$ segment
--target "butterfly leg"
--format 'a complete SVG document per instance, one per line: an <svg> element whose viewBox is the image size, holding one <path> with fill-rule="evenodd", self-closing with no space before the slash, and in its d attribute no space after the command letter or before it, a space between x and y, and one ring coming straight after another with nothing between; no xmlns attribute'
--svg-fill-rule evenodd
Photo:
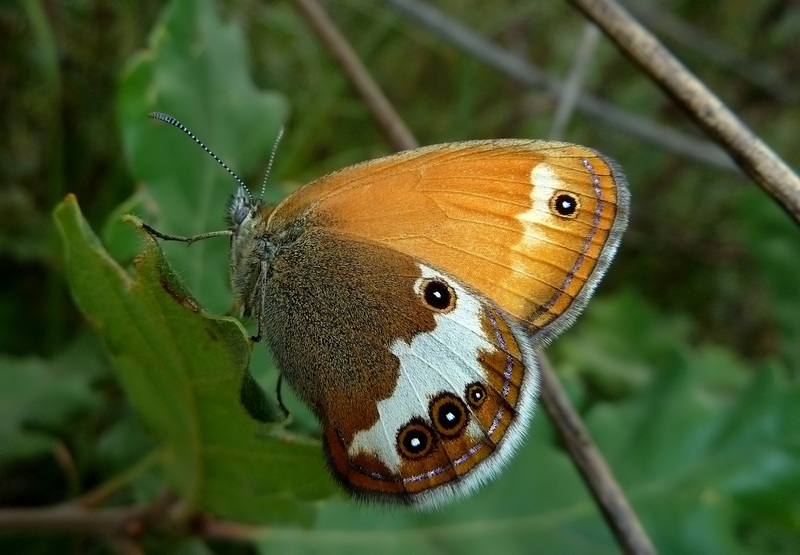
<svg viewBox="0 0 800 555"><path fill-rule="evenodd" d="M276 396L279 406L281 410L284 414L286 423L288 424L291 418L291 414L285 405L282 398L282 394L283 374L279 372L278 377L276 388Z"/></svg>
<svg viewBox="0 0 800 555"><path fill-rule="evenodd" d="M191 244L197 241L204 240L212 237L225 236L230 236L234 233L230 230L224 230L216 231L190 236L185 236L165 234L158 231L146 223L142 222L141 227L151 235L162 240L171 241L183 242Z"/></svg>

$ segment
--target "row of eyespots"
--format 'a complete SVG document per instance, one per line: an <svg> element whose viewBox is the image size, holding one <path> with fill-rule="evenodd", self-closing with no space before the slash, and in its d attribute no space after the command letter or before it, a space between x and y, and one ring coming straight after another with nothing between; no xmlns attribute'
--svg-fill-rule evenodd
<svg viewBox="0 0 800 555"><path fill-rule="evenodd" d="M469 421L469 413L464 401L453 393L446 392L438 395L429 403L429 417L433 427L425 420L419 417L414 418L401 428L397 435L397 447L400 454L404 457L411 460L423 458L429 454L434 447L438 437L450 439L459 436L465 429ZM483 384L475 382L466 386L465 391L466 402L473 410L478 408L485 402L487 392Z"/></svg>

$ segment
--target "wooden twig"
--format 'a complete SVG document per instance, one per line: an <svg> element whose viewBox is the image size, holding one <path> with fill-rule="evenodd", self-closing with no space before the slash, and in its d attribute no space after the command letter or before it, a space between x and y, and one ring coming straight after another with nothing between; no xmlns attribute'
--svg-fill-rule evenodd
<svg viewBox="0 0 800 555"><path fill-rule="evenodd" d="M570 403L566 395L557 380L553 377L551 368L544 354L538 353L541 366L545 367L542 385L542 396L546 410L556 424L556 428L571 455L619 542L626 553L641 555L652 555L655 551L638 518L627 502L623 493ZM327 20L322 25L327 28L335 26L315 0L295 0L296 4L314 4L316 17ZM396 123L385 124L381 119L377 120L391 142L391 130L397 127ZM339 47L336 43L324 41L329 48ZM382 112L397 117L395 110ZM342 70L350 77L350 70L343 66ZM335 59L340 60L342 54L333 54Z"/></svg>
<svg viewBox="0 0 800 555"><path fill-rule="evenodd" d="M562 140L565 129L574 110L582 89L593 55L597 41L601 35L596 26L587 22L584 28L583 37L575 54L569 75L564 83L563 93L559 96L548 138L555 140Z"/></svg>
<svg viewBox="0 0 800 555"><path fill-rule="evenodd" d="M648 3L647 7L640 5L632 9L635 15L650 29L662 36L666 37L679 46L691 50L694 55L703 58L767 93L780 102L787 103L797 101L798 91L794 83L782 79L765 64L753 61L704 33L690 24L680 19L664 8L654 3Z"/></svg>
<svg viewBox="0 0 800 555"><path fill-rule="evenodd" d="M53 506L34 508L0 509L0 532L43 534L48 533L63 533L95 536L105 538L120 552L138 552L138 540L145 533L177 537L190 533L200 538L216 539L249 540L264 534L265 528L216 519L209 516L194 515L189 519L184 518L184 511L180 510L180 498L168 493L148 504L109 508L88 508L78 501Z"/></svg>
<svg viewBox="0 0 800 555"><path fill-rule="evenodd" d="M638 555L655 554L656 550L635 514L601 454L591 439L585 426L560 385L549 361L540 350L538 356L542 381L541 400L552 420L574 463L590 488L592 495L599 506L624 552Z"/></svg>
<svg viewBox="0 0 800 555"><path fill-rule="evenodd" d="M178 498L168 494L163 496L149 504L143 505L108 508L87 508L79 503L68 503L46 507L30 508L0 509L0 532L29 533L39 534L56 532L98 536L120 540L135 540L142 534L153 527L170 528L176 529L184 526L184 522L178 522L171 515Z"/></svg>
<svg viewBox="0 0 800 555"><path fill-rule="evenodd" d="M723 146L740 167L769 193L796 221L800 223L800 179L773 150L763 142L712 92L668 51L654 36L613 0L569 0L593 21L615 42L622 52L640 67L682 107L709 136Z"/></svg>
<svg viewBox="0 0 800 555"><path fill-rule="evenodd" d="M313 0L294 0L295 5L305 18L340 66L385 132L388 140L397 151L417 147L418 143L403 121L397 114L391 104L365 68L350 45L317 2Z"/></svg>

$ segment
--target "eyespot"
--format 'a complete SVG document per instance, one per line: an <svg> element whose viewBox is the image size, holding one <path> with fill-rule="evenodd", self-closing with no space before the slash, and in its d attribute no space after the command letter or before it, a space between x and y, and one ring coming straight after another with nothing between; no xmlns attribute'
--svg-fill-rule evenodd
<svg viewBox="0 0 800 555"><path fill-rule="evenodd" d="M467 409L463 401L455 395L448 393L443 393L432 400L429 407L430 413L430 417L433 422L437 432L446 437L454 437L460 434L466 426L468 421L468 416Z"/></svg>
<svg viewBox="0 0 800 555"><path fill-rule="evenodd" d="M410 459L418 459L424 457L429 454L433 447L434 441L434 436L429 426L419 418L415 418L410 421L404 426L400 430L397 435L397 447L400 454L404 457Z"/></svg>
<svg viewBox="0 0 800 555"><path fill-rule="evenodd" d="M474 382L466 386L465 395L468 404L473 408L478 408L483 404L486 399L487 393L484 385L478 382Z"/></svg>
<svg viewBox="0 0 800 555"><path fill-rule="evenodd" d="M550 204L551 210L557 215L564 218L576 218L579 212L580 204L578 196L570 192L564 191L558 191L552 196Z"/></svg>
<svg viewBox="0 0 800 555"><path fill-rule="evenodd" d="M439 279L427 279L423 280L419 291L424 302L429 308L438 312L450 312L455 306L456 298L456 294L453 288L443 280Z"/></svg>

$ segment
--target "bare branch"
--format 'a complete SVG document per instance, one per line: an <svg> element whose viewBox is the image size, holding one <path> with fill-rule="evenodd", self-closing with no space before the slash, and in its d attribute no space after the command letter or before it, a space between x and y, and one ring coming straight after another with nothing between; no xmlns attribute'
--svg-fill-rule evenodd
<svg viewBox="0 0 800 555"><path fill-rule="evenodd" d="M613 0L570 0L605 32L629 58L637 64L683 108L709 136L721 144L742 169L766 190L796 221L800 222L800 179L773 150L764 143L696 77L689 71L647 30Z"/></svg>
<svg viewBox="0 0 800 555"><path fill-rule="evenodd" d="M62 533L103 537L120 553L139 553L138 539L145 533L160 533L172 537L190 534L204 538L249 540L264 534L264 528L216 519L208 516L192 514L187 515L180 508L181 500L169 492L149 504L115 508L88 508L82 503L83 499L51 507L0 509L0 532L29 533L41 534L50 533Z"/></svg>
<svg viewBox="0 0 800 555"><path fill-rule="evenodd" d="M656 554L655 549L598 449L591 439L587 430L559 383L548 360L541 351L537 351L542 379L541 399L574 463L589 486L593 496L625 553L641 555Z"/></svg>
<svg viewBox="0 0 800 555"><path fill-rule="evenodd" d="M49 507L37 508L0 509L0 532L16 532L50 533L59 532L78 534L86 534L110 537L135 537L144 530L144 521L148 519L155 505L100 509L87 509L77 504L66 504Z"/></svg>
<svg viewBox="0 0 800 555"><path fill-rule="evenodd" d="M391 145L398 151L417 147L418 143L378 86L364 67L352 48L333 23L327 16L318 3L312 0L294 0L295 5L339 64L343 72L349 79L384 130Z"/></svg>
<svg viewBox="0 0 800 555"><path fill-rule="evenodd" d="M554 139L562 139L566 126L576 106L592 57L596 43L600 36L600 32L594 24L586 23L581 42L575 54L571 70L564 85L563 93L560 97L555 112L549 138Z"/></svg>

